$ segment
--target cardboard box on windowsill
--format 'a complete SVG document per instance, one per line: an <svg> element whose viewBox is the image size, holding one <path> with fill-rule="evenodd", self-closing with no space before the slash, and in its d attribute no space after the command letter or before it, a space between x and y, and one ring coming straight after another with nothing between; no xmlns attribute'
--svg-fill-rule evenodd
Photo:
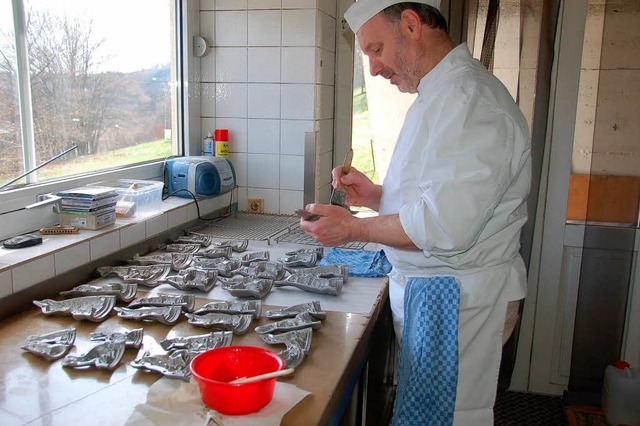
<svg viewBox="0 0 640 426"><path fill-rule="evenodd" d="M114 224L116 220L116 214L115 209L111 209L110 211L102 213L98 215L93 214L73 213L59 213L59 222L61 226L73 226L81 229L96 230Z"/></svg>

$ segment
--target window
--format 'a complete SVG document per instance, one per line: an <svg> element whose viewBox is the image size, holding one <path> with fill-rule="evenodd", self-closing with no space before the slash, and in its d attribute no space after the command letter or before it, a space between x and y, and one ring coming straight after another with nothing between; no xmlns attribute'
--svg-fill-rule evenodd
<svg viewBox="0 0 640 426"><path fill-rule="evenodd" d="M159 160L178 153L178 73L175 0L55 0L15 0L0 2L0 188L0 198L8 191L30 184L47 182ZM13 179L52 159L56 158L35 172L8 184Z"/></svg>

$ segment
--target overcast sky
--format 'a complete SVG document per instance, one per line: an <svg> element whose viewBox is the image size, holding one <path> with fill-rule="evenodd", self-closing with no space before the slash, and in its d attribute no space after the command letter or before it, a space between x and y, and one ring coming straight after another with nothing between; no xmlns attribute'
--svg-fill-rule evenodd
<svg viewBox="0 0 640 426"><path fill-rule="evenodd" d="M25 12L32 10L49 11L53 14L77 18L87 22L93 19L93 28L94 42L104 38L104 41L100 48L100 54L109 57L109 67L102 70L120 71L125 72L148 68L168 62L170 53L170 0L25 0ZM0 0L0 28L5 31L13 26L11 0ZM166 58L163 62L157 58Z"/></svg>

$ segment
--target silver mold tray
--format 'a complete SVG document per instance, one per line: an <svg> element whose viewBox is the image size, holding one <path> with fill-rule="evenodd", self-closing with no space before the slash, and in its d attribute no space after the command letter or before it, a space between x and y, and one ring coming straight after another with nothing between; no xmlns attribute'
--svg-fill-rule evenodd
<svg viewBox="0 0 640 426"><path fill-rule="evenodd" d="M279 281L274 281L273 285L276 287L285 287L290 286L298 288L304 291L321 294L325 294L337 296L341 295L343 282L341 278L323 278L311 275L302 276L300 275L290 275L285 280Z"/></svg>
<svg viewBox="0 0 640 426"><path fill-rule="evenodd" d="M160 280L164 279L169 273L172 270L170 265L163 264L161 265L156 265L144 266L140 265L118 266L113 267L108 266L96 268L98 272L103 278L114 274L128 283L134 283L150 287L154 287L159 285Z"/></svg>
<svg viewBox="0 0 640 426"><path fill-rule="evenodd" d="M230 240L218 242L212 242L213 247L231 247L233 251L239 253L243 252L247 250L249 241L246 238L241 240Z"/></svg>
<svg viewBox="0 0 640 426"><path fill-rule="evenodd" d="M116 307L115 309L119 317L126 319L137 320L151 322L159 322L168 325L174 325L179 319L183 309L179 306L167 306L153 307L147 306L149 307L142 307L133 309L125 307Z"/></svg>
<svg viewBox="0 0 640 426"><path fill-rule="evenodd" d="M119 364L124 354L125 348L125 342L124 337L111 341L107 341L97 345L92 348L86 353L79 356L67 355L62 362L63 367L81 368L94 366L99 369L103 369L114 370Z"/></svg>
<svg viewBox="0 0 640 426"><path fill-rule="evenodd" d="M188 382L191 378L191 374L189 368L191 362L198 353L189 351L185 349L180 349L164 354L152 355L147 351L141 351L138 355L135 360L131 361L130 365L136 368L159 373L168 378L184 380Z"/></svg>
<svg viewBox="0 0 640 426"><path fill-rule="evenodd" d="M191 352L201 353L208 350L231 345L233 337L233 331L215 331L207 334L170 338L165 339L160 342L160 346L167 351L179 349L185 349Z"/></svg>
<svg viewBox="0 0 640 426"><path fill-rule="evenodd" d="M188 268L193 261L193 254L187 253L160 253L158 254L154 254L143 256L136 254L129 262L144 266L149 266L161 264L170 265L173 270L180 270Z"/></svg>
<svg viewBox="0 0 640 426"><path fill-rule="evenodd" d="M56 301L51 299L47 299L39 301L33 301L34 304L39 307L45 315L60 315L71 316L77 320L88 320L98 322L104 320L115 306L116 300L116 296L84 296L60 301Z"/></svg>
<svg viewBox="0 0 640 426"><path fill-rule="evenodd" d="M311 248L303 248L291 251L285 252L285 255L288 256L303 254L311 253L315 253L317 257L318 261L320 259L324 256L324 247L315 247Z"/></svg>
<svg viewBox="0 0 640 426"><path fill-rule="evenodd" d="M174 243L185 244L185 243L190 244L198 244L202 247L206 247L212 244L212 236L205 234L200 234L192 233L194 234L184 235L180 236L174 240Z"/></svg>
<svg viewBox="0 0 640 426"><path fill-rule="evenodd" d="M114 295L118 301L129 302L134 299L137 292L137 284L131 283L120 283L114 282L112 283L90 283L84 284L74 287L70 290L60 292L59 294L64 297L75 297L95 295Z"/></svg>
<svg viewBox="0 0 640 426"><path fill-rule="evenodd" d="M240 268L241 264L239 259L235 259L217 258L212 259L206 258L198 257L194 259L194 267L201 269L208 270L213 270L217 271L218 275L224 277L230 277L234 275L234 271Z"/></svg>
<svg viewBox="0 0 640 426"><path fill-rule="evenodd" d="M294 267L304 267L306 268L315 266L319 259L318 254L314 252L308 253L300 253L288 255L285 257L277 259L285 266L291 268Z"/></svg>
<svg viewBox="0 0 640 426"><path fill-rule="evenodd" d="M144 328L140 328L127 331L106 333L100 332L90 332L90 340L93 341L112 342L117 341L124 339L126 349L127 348L138 348L143 344Z"/></svg>
<svg viewBox="0 0 640 426"><path fill-rule="evenodd" d="M312 337L312 328L303 328L305 329L295 330L279 334L260 334L261 339L266 343L271 344L286 344L286 349L277 354L284 359L286 368L296 368L301 364L305 357L310 352Z"/></svg>
<svg viewBox="0 0 640 426"><path fill-rule="evenodd" d="M218 313L209 313L204 315L186 314L189 323L193 325L202 327L233 331L234 334L239 335L246 334L253 319L253 316L249 314L234 315Z"/></svg>
<svg viewBox="0 0 640 426"><path fill-rule="evenodd" d="M158 294L159 295L140 298L134 300L126 306L131 309L147 306L180 306L184 312L193 312L195 305L195 295L180 295Z"/></svg>
<svg viewBox="0 0 640 426"><path fill-rule="evenodd" d="M259 251L257 252L247 253L241 257L241 261L243 266L249 266L253 262L265 261L269 261L270 257L270 251Z"/></svg>
<svg viewBox="0 0 640 426"><path fill-rule="evenodd" d="M197 243L172 243L168 244L161 244L157 247L161 250L163 250L169 253L188 253L193 254L197 252L202 248L201 244Z"/></svg>
<svg viewBox="0 0 640 426"><path fill-rule="evenodd" d="M286 332L306 328L319 329L322 323L313 319L307 311L303 313L299 314L294 318L286 319L256 327L254 330L259 334L276 333Z"/></svg>
<svg viewBox="0 0 640 426"><path fill-rule="evenodd" d="M308 268L303 268L297 269L287 268L288 272L294 275L303 277L306 276L315 276L323 278L342 278L343 284L347 284L349 275L349 267L345 264L340 264L336 265L325 265Z"/></svg>
<svg viewBox="0 0 640 426"><path fill-rule="evenodd" d="M76 335L76 328L69 328L39 335L32 335L28 336L25 342L20 348L24 350L51 361L61 358L68 352L73 345Z"/></svg>
<svg viewBox="0 0 640 426"><path fill-rule="evenodd" d="M265 318L276 320L287 318L292 318L301 313L307 312L314 318L320 320L325 320L327 313L321 310L320 301L313 301L288 307L270 310L265 313Z"/></svg>
<svg viewBox="0 0 640 426"><path fill-rule="evenodd" d="M248 298L263 299L271 290L273 286L273 280L248 277L242 277L244 278L236 279L232 278L222 282L221 288L227 291L233 296L241 298Z"/></svg>
<svg viewBox="0 0 640 426"><path fill-rule="evenodd" d="M198 290L208 293L215 285L218 276L218 272L214 270L206 270L191 268L188 269L180 270L177 275L171 275L166 277L162 282L170 285L180 290Z"/></svg>
<svg viewBox="0 0 640 426"><path fill-rule="evenodd" d="M273 280L280 280L284 278L286 272L282 263L278 262L262 261L253 262L249 265L245 265L233 271L233 274L248 277L261 278Z"/></svg>
<svg viewBox="0 0 640 426"><path fill-rule="evenodd" d="M197 253L196 256L205 258L214 259L230 259L232 256L233 249L229 246L225 247L213 247L207 248Z"/></svg>
<svg viewBox="0 0 640 426"><path fill-rule="evenodd" d="M260 319L262 308L262 304L261 300L250 300L248 301L239 301L235 302L229 301L216 301L207 303L193 312L200 315L208 313L242 314L251 314L256 319Z"/></svg>

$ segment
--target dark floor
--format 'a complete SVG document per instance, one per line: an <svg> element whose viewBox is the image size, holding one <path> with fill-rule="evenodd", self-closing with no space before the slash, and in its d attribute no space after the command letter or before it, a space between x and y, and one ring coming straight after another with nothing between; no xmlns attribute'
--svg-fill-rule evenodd
<svg viewBox="0 0 640 426"><path fill-rule="evenodd" d="M564 409L563 400L561 396L552 396L510 391L498 391L494 408L494 426L562 426L570 424L566 420Z"/></svg>
<svg viewBox="0 0 640 426"><path fill-rule="evenodd" d="M609 426L599 407L578 405L574 406L568 406L563 396L553 396L511 391L499 390L496 395L496 402L494 408L494 426ZM378 402L373 404L376 408L367 415L369 425L390 424L392 412L392 404L386 404ZM386 387L387 391L384 395L387 401L393 401L395 394L395 387ZM567 413L566 407L570 408L571 413Z"/></svg>

